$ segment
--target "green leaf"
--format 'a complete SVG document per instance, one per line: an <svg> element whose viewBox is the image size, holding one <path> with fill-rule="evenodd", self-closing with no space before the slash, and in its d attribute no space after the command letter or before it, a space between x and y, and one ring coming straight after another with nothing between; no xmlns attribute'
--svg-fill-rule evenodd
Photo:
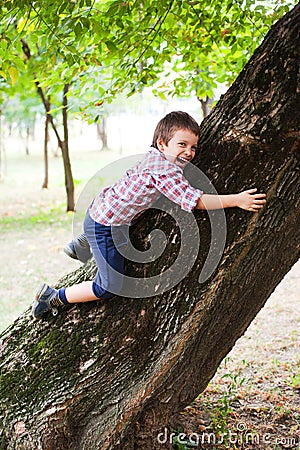
<svg viewBox="0 0 300 450"><path fill-rule="evenodd" d="M105 41L105 44L110 52L116 52L118 50L115 44L111 41Z"/></svg>
<svg viewBox="0 0 300 450"><path fill-rule="evenodd" d="M67 1L63 1L65 2L62 2L57 12L58 14L65 13L63 12L68 11L69 2Z"/></svg>
<svg viewBox="0 0 300 450"><path fill-rule="evenodd" d="M83 26L84 27L88 29L90 29L91 25L91 24L89 19L84 17L81 17L81 22Z"/></svg>
<svg viewBox="0 0 300 450"><path fill-rule="evenodd" d="M19 77L19 73L17 68L14 66L12 66L8 68L7 71L10 77L11 81L13 85L15 84Z"/></svg>
<svg viewBox="0 0 300 450"><path fill-rule="evenodd" d="M115 16L118 12L123 3L123 1L117 0L112 3L107 12L108 15L111 16Z"/></svg>
<svg viewBox="0 0 300 450"><path fill-rule="evenodd" d="M81 22L77 22L75 26L74 27L74 31L77 39L81 37L83 30L83 26L82 28Z"/></svg>

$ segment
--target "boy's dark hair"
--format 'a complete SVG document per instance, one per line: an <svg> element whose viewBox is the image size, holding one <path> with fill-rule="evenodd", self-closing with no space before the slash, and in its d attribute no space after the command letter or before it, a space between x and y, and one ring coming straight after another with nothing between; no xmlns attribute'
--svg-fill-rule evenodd
<svg viewBox="0 0 300 450"><path fill-rule="evenodd" d="M180 111L173 111L160 120L155 129L152 142L152 147L157 148L158 150L157 141L160 137L166 145L174 135L177 130L182 129L187 129L199 137L200 133L200 129L198 124L188 113Z"/></svg>

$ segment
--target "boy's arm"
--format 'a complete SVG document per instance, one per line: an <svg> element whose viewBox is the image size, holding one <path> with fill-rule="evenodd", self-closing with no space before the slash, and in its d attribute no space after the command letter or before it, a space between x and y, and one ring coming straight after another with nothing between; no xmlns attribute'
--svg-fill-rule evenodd
<svg viewBox="0 0 300 450"><path fill-rule="evenodd" d="M257 189L252 189L236 194L220 195L204 194L199 198L196 205L196 209L208 210L221 209L233 207L238 207L245 210L254 212L258 212L262 208L266 202L265 198L266 196L265 194L257 193Z"/></svg>

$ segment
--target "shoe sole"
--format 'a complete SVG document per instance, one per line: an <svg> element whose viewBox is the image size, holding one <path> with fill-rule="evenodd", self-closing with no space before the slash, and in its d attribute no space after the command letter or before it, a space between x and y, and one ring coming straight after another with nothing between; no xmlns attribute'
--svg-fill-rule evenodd
<svg viewBox="0 0 300 450"><path fill-rule="evenodd" d="M85 264L90 258L91 260L92 254L87 258L79 258L77 255L70 247L67 246L63 248L64 253L68 256L73 259L81 262Z"/></svg>
<svg viewBox="0 0 300 450"><path fill-rule="evenodd" d="M35 314L35 310L38 305L40 297L45 293L48 288L48 285L45 283L43 283L40 287L36 294L35 299L35 301L32 306L32 314L33 318L37 320L42 318L42 316L38 316L38 318ZM54 307L53 306L51 311L53 316L56 316L58 313L58 309Z"/></svg>
<svg viewBox="0 0 300 450"><path fill-rule="evenodd" d="M78 260L78 258L76 254L77 253L74 253L70 247L67 246L63 248L64 253L68 256L73 259Z"/></svg>
<svg viewBox="0 0 300 450"><path fill-rule="evenodd" d="M46 283L43 283L40 287L35 296L35 300L32 306L32 310L31 310L33 318L36 319L40 319L40 317L36 317L35 314L35 310L38 305L40 297L45 293L48 287Z"/></svg>

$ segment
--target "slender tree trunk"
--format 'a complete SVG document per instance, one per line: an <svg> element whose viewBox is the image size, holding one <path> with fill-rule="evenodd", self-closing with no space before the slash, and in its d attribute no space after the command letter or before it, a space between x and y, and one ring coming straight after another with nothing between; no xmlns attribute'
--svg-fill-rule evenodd
<svg viewBox="0 0 300 450"><path fill-rule="evenodd" d="M65 178L65 184L67 196L67 211L74 211L75 206L74 193L74 184L69 153L68 136L67 107L68 105L67 100L67 96L69 85L64 85L63 96L63 108L62 113L63 117L63 121L64 139L62 140L59 134L52 115L50 113L50 103L46 98L43 91L39 85L37 85L37 89L40 96L42 100L50 122L57 139L58 145L61 150L63 159Z"/></svg>
<svg viewBox="0 0 300 450"><path fill-rule="evenodd" d="M44 189L48 189L49 177L49 164L48 153L49 133L49 118L47 113L46 112L45 119L44 138L44 179L42 187Z"/></svg>
<svg viewBox="0 0 300 450"><path fill-rule="evenodd" d="M62 140L55 125L53 117L50 112L50 104L43 91L38 81L35 81L36 86L38 94L42 100L45 110L48 115L52 128L55 134L57 139L58 145L62 152L64 166L65 176L65 184L67 196L67 211L74 211L75 204L74 197L74 185L72 172L69 154L68 135L67 110L68 103L67 100L67 95L69 88L69 84L65 84L63 91L63 108L62 113L63 117L63 121L64 139ZM30 49L26 41L23 38L21 41L24 54L28 60L31 58L31 54Z"/></svg>
<svg viewBox="0 0 300 450"><path fill-rule="evenodd" d="M26 131L25 144L25 148L26 156L29 156L29 143L30 133L30 129L29 125L26 125Z"/></svg>
<svg viewBox="0 0 300 450"><path fill-rule="evenodd" d="M211 107L210 105L212 101L213 100L207 97L206 98L205 100L198 97L199 102L200 101L203 117L204 118L205 118L209 115L211 111Z"/></svg>
<svg viewBox="0 0 300 450"><path fill-rule="evenodd" d="M102 150L108 148L107 131L107 121L105 117L102 117L100 122L101 123L97 122L97 133L102 142Z"/></svg>
<svg viewBox="0 0 300 450"><path fill-rule="evenodd" d="M165 293L143 298L114 298L107 301L77 305L39 323L34 322L26 311L0 338L0 443L4 449L87 450L165 450L171 448L169 441L162 445L157 437L167 428L168 432L176 426L176 415L205 388L222 360L249 325L275 288L299 257L300 222L299 129L299 91L297 87L297 75L300 56L299 37L300 4L275 25L234 84L203 123L201 129L201 151L195 161L209 176L221 194L255 186L267 194L267 205L258 215L235 209L226 211L227 225L227 241L218 270L205 282L198 281L209 252L217 248L218 240L212 237L207 212L194 212L201 238L201 247L193 268L179 284ZM137 263L127 262L126 272L132 276L142 276L146 281L157 272L162 274L174 256L174 247L179 248L178 230L168 215L149 210L132 233L133 244L137 244L140 232L146 236L152 228L161 228L171 240L158 262L144 267ZM57 283L62 286L92 278L96 269L91 262ZM191 235L186 244L190 249L195 245ZM216 225L222 231L219 215L215 213Z"/></svg>
<svg viewBox="0 0 300 450"><path fill-rule="evenodd" d="M69 84L65 84L63 92L63 108L62 112L63 116L63 120L64 140L60 143L60 147L61 147L64 165L65 181L66 190L67 194L67 211L74 211L75 206L74 193L74 185L71 167L69 152L68 122L67 107L68 109L68 100L67 96L69 89Z"/></svg>

